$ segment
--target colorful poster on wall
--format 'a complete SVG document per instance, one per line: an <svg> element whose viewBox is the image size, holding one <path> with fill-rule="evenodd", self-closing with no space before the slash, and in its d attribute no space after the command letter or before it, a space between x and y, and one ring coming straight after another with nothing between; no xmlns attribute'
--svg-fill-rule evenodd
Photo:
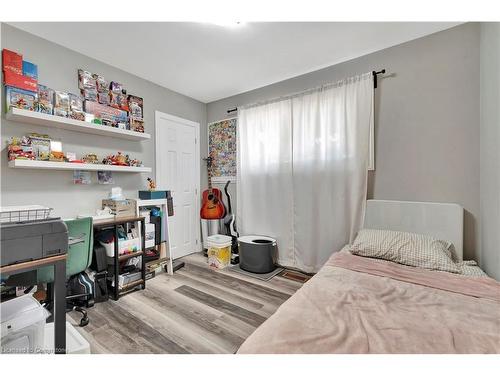
<svg viewBox="0 0 500 375"><path fill-rule="evenodd" d="M98 183L103 185L114 184L113 176L111 171L98 171L97 173L98 179Z"/></svg>
<svg viewBox="0 0 500 375"><path fill-rule="evenodd" d="M236 181L236 124L237 118L232 118L210 123L208 125L208 150L209 154L212 158L212 180L215 182Z"/></svg>
<svg viewBox="0 0 500 375"><path fill-rule="evenodd" d="M75 170L73 172L73 183L77 185L90 185L91 183L91 172L87 171Z"/></svg>

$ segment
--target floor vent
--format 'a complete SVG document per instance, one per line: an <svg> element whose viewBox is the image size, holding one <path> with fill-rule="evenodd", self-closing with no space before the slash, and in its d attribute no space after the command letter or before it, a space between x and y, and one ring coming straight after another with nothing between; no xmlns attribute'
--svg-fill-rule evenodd
<svg viewBox="0 0 500 375"><path fill-rule="evenodd" d="M288 270L284 270L279 276L292 280L304 283L309 280L312 276L301 273L297 271Z"/></svg>

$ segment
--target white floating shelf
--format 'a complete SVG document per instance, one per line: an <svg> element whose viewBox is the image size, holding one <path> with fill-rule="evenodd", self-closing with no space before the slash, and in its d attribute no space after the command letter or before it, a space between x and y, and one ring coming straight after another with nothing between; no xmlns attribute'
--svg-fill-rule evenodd
<svg viewBox="0 0 500 375"><path fill-rule="evenodd" d="M12 168L37 169L67 170L99 171L125 172L136 173L149 173L153 170L148 167L140 167L122 166L98 164L76 163L33 160L16 159L16 160L9 161L9 167Z"/></svg>
<svg viewBox="0 0 500 375"><path fill-rule="evenodd" d="M138 141L146 140L151 138L151 135L146 133L142 133L130 130L125 130L103 125L96 124L48 114L15 108L11 108L6 115L7 120L28 124L57 128L85 133L94 134L119 138Z"/></svg>

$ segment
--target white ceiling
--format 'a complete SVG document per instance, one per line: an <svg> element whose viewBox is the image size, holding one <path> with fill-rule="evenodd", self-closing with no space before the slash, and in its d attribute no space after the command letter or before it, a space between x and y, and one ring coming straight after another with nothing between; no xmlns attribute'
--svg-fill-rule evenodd
<svg viewBox="0 0 500 375"><path fill-rule="evenodd" d="M160 85L206 103L271 84L433 33L452 27L459 23L403 23L374 22L366 23L329 22L325 23L248 23L235 27L226 27L212 24L198 23L93 23L10 23L14 26L124 70ZM102 37L107 35L120 37Z"/></svg>

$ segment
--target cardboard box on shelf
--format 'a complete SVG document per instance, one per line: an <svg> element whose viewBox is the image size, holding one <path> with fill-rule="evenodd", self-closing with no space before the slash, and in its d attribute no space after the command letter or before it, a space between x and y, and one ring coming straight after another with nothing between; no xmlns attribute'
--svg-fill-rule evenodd
<svg viewBox="0 0 500 375"><path fill-rule="evenodd" d="M119 109L114 108L92 101L85 100L85 112L92 114L97 118L110 120L111 125L117 127L119 123L123 123L128 124L128 116L127 112Z"/></svg>
<svg viewBox="0 0 500 375"><path fill-rule="evenodd" d="M38 99L36 111L39 112L49 114L53 114L53 110L54 96L55 91L47 86L42 85L38 85Z"/></svg>
<svg viewBox="0 0 500 375"><path fill-rule="evenodd" d="M2 49L2 68L4 72L10 71L11 72L18 75L22 75L23 69L23 59L22 55L15 52L7 49Z"/></svg>
<svg viewBox="0 0 500 375"><path fill-rule="evenodd" d="M119 217L135 216L136 212L136 204L135 200L131 199L118 200L108 199L103 199L102 202L102 208L107 207L111 208L111 213Z"/></svg>
<svg viewBox="0 0 500 375"><path fill-rule="evenodd" d="M21 89L16 87L6 86L6 92L5 96L6 104L6 111L13 107L26 110L34 111L36 107L36 103L38 98L38 93Z"/></svg>
<svg viewBox="0 0 500 375"><path fill-rule="evenodd" d="M35 80L38 80L38 69L37 65L32 63L28 61L23 60L22 65L22 74Z"/></svg>
<svg viewBox="0 0 500 375"><path fill-rule="evenodd" d="M38 86L37 80L27 76L20 74L18 74L10 70L4 70L4 82L5 86L9 86L18 88L24 90L28 91L37 92Z"/></svg>

